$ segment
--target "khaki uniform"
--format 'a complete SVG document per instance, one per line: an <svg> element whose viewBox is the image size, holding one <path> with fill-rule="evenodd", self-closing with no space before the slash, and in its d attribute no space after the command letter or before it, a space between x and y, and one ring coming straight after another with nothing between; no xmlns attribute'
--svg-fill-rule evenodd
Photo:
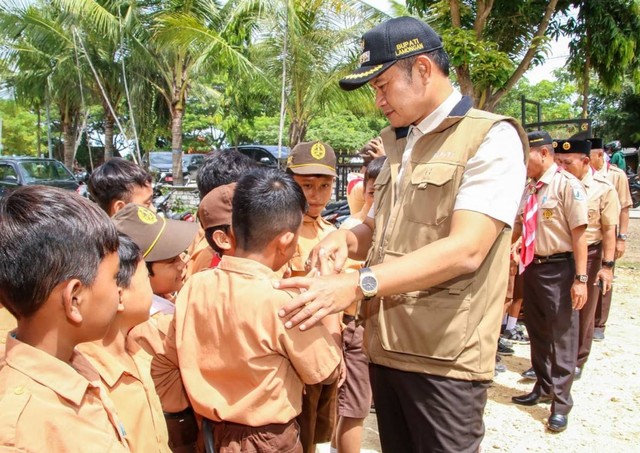
<svg viewBox="0 0 640 453"><path fill-rule="evenodd" d="M616 167L609 164L605 163L601 169L597 171L598 174L605 177L615 187L620 204L621 209L632 207L633 202L631 196L628 181L625 172ZM613 290L613 286L605 295L599 294L594 323L595 327L604 331L610 310Z"/></svg>
<svg viewBox="0 0 640 453"><path fill-rule="evenodd" d="M206 240L203 229L199 228L197 236L187 250L187 252L190 258L186 265L185 281L192 275L202 270L210 268L215 255L215 253Z"/></svg>
<svg viewBox="0 0 640 453"><path fill-rule="evenodd" d="M597 274L601 267L602 253L603 226L614 226L618 224L620 213L620 206L614 186L596 172L593 176L590 170L581 181L586 190L588 201L588 224L586 232L588 248L587 273L588 277L587 288L588 293L587 302L579 312L579 319L580 323L579 334L578 359L577 366L582 369L588 358L591 348L593 337L595 313L601 292L597 285Z"/></svg>
<svg viewBox="0 0 640 453"><path fill-rule="evenodd" d="M305 269L305 262L309 256L313 248L330 233L337 230L334 226L319 215L316 219L305 214L299 233L298 243L294 254L289 263L291 270L295 273L304 275L308 272Z"/></svg>
<svg viewBox="0 0 640 453"><path fill-rule="evenodd" d="M74 352L69 365L46 353L9 336L6 342L6 362L0 371L0 412L2 419L0 426L0 450L4 447L12 451L79 451L122 452L129 451L123 425L119 420L112 403L101 384L99 374L80 353Z"/></svg>
<svg viewBox="0 0 640 453"><path fill-rule="evenodd" d="M572 309L571 290L574 281L575 271L571 230L588 223L587 195L579 180L553 164L539 180L546 184L536 193L539 208L535 241L535 258L524 272L524 302L526 309L525 321L531 344L531 362L538 378L533 391L540 395L553 396L552 413L567 415L573 406L570 390L577 361L579 324L578 312ZM527 192L524 197L522 207L526 203Z"/></svg>
<svg viewBox="0 0 640 453"><path fill-rule="evenodd" d="M175 321L176 339L180 369L187 392L197 414L216 422L226 422L254 427L290 423L301 411L304 384L314 384L324 381L333 373L340 363L340 351L326 328L320 325L305 331L286 329L277 311L293 297L290 293L273 289L272 282L282 277L259 262L225 255L217 268L196 274L185 285L178 296Z"/></svg>
<svg viewBox="0 0 640 453"><path fill-rule="evenodd" d="M99 373L102 381L121 418L125 428L130 449L134 452L170 452L168 444L168 433L160 401L154 387L150 372L151 356L144 352L137 343L129 340L126 346L126 356L120 357L111 354L99 341L81 344L78 348Z"/></svg>

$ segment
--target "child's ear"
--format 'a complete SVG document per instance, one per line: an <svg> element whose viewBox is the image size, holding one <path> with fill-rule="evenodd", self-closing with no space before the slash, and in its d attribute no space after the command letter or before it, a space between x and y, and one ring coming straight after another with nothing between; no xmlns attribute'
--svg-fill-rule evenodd
<svg viewBox="0 0 640 453"><path fill-rule="evenodd" d="M118 303L117 312L121 312L124 311L125 307L124 299L125 295L125 290L119 287L118 288Z"/></svg>
<svg viewBox="0 0 640 453"><path fill-rule="evenodd" d="M227 251L232 248L232 238L228 235L222 230L215 230L212 234L212 238L216 245L222 250Z"/></svg>
<svg viewBox="0 0 640 453"><path fill-rule="evenodd" d="M126 206L126 202L122 200L114 200L116 201L112 201L110 208L111 216L115 215L116 213Z"/></svg>
<svg viewBox="0 0 640 453"><path fill-rule="evenodd" d="M292 244L296 239L296 234L292 232L284 232L278 236L277 241L277 251L283 255L287 255L291 249Z"/></svg>
<svg viewBox="0 0 640 453"><path fill-rule="evenodd" d="M62 293L64 310L68 319L75 324L80 324L84 320L81 312L81 306L83 302L84 292L84 285L77 279L72 279L65 283Z"/></svg>

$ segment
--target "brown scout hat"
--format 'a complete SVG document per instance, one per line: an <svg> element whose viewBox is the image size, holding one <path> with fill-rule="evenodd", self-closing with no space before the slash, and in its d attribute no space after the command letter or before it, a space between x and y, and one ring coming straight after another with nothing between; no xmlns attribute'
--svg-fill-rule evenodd
<svg viewBox="0 0 640 453"><path fill-rule="evenodd" d="M219 186L211 191L202 199L198 209L198 218L203 229L225 225L231 225L232 221L232 202L236 187L236 183Z"/></svg>
<svg viewBox="0 0 640 453"><path fill-rule="evenodd" d="M128 235L140 248L146 262L154 262L172 258L184 252L194 239L198 230L197 224L189 222L166 219L143 206L135 204L127 204L124 208L117 212L112 219L119 231Z"/></svg>
<svg viewBox="0 0 640 453"><path fill-rule="evenodd" d="M313 142L304 142L300 143L294 147L289 156L287 163L287 167L292 173L300 175L323 175L336 176L336 156L334 151L328 144L318 141Z"/></svg>

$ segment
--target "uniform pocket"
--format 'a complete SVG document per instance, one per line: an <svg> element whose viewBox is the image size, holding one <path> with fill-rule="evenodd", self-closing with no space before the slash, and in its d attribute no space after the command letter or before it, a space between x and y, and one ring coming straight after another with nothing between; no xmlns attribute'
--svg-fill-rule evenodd
<svg viewBox="0 0 640 453"><path fill-rule="evenodd" d="M471 293L473 278L461 279L445 287L437 287L424 291L419 291L381 298L378 316L380 339L383 348L388 351L442 360L455 360L463 350L467 342Z"/></svg>
<svg viewBox="0 0 640 453"><path fill-rule="evenodd" d="M542 221L545 222L557 217L559 213L558 212L559 207L558 200L552 200L547 200L541 204L539 209L540 211L539 215Z"/></svg>
<svg viewBox="0 0 640 453"><path fill-rule="evenodd" d="M437 163L433 164L418 164L412 172L410 184L407 188L408 193L405 199L405 214L408 220L419 223L430 225L438 225L447 219L451 214L455 197L455 191L452 186L458 170L459 166L454 164Z"/></svg>

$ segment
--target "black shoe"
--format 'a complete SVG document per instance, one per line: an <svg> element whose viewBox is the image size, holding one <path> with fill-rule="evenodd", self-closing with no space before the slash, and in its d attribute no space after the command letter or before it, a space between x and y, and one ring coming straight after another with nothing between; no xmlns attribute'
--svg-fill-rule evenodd
<svg viewBox="0 0 640 453"><path fill-rule="evenodd" d="M514 350L505 344L503 339L501 337L498 342L497 354L505 356L510 356L514 354Z"/></svg>
<svg viewBox="0 0 640 453"><path fill-rule="evenodd" d="M510 330L505 331L501 336L502 339L510 341L513 343L522 344L529 344L530 342L528 337L524 333L519 331L515 328Z"/></svg>
<svg viewBox="0 0 640 453"><path fill-rule="evenodd" d="M537 377L535 372L533 368L531 368L521 373L521 375L522 377L529 380L537 380Z"/></svg>
<svg viewBox="0 0 640 453"><path fill-rule="evenodd" d="M578 367L575 368L574 377L574 381L580 380L582 373L582 368Z"/></svg>
<svg viewBox="0 0 640 453"><path fill-rule="evenodd" d="M547 396L542 396L536 392L532 392L524 395L516 396L512 397L512 401L513 403L525 406L533 406L539 403L547 403L551 401L551 397Z"/></svg>
<svg viewBox="0 0 640 453"><path fill-rule="evenodd" d="M560 432L564 431L567 427L568 421L568 416L554 413L549 418L547 424L547 428L552 431L556 432Z"/></svg>

